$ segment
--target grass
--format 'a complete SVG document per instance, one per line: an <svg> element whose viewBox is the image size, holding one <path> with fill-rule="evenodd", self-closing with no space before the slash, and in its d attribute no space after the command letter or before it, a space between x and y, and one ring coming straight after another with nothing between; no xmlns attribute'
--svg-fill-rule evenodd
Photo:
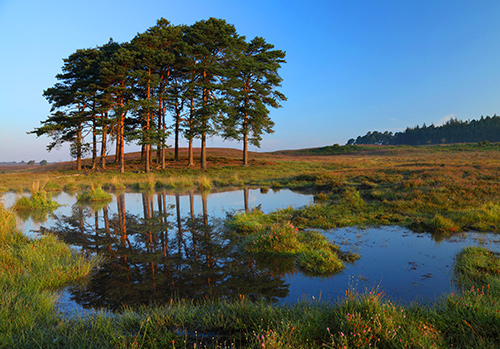
<svg viewBox="0 0 500 349"><path fill-rule="evenodd" d="M92 186L90 190L86 191L83 192L77 195L77 201L80 202L103 202L111 201L112 197L112 195L106 192L99 186L96 187Z"/></svg>
<svg viewBox="0 0 500 349"><path fill-rule="evenodd" d="M321 234L317 232L300 230L288 221L284 221L277 215L265 215L258 209L245 213L234 214L225 224L241 235L241 244L245 251L261 259L266 259L280 257L281 263L285 265L292 260L296 267L289 266L286 271L291 274L297 269L301 270L304 274L312 276L331 276L343 269L345 262L351 262L360 257L351 253L340 253L339 247L331 243Z"/></svg>
<svg viewBox="0 0 500 349"><path fill-rule="evenodd" d="M52 196L44 190L40 189L40 181L34 181L32 185L31 192L31 196L23 196L18 199L14 204L13 208L18 214L20 216L26 219L26 218L31 217L34 221L39 222L45 221L47 214L51 212L61 205L52 200Z"/></svg>
<svg viewBox="0 0 500 349"><path fill-rule="evenodd" d="M55 295L53 291L71 282L84 278L96 264L98 260L88 261L74 252L65 244L50 236L39 239L28 239L15 229L14 215L6 210L0 204L0 342L2 347L18 347L25 346L29 341L34 345L31 333L38 331L49 331L59 320L54 308Z"/></svg>

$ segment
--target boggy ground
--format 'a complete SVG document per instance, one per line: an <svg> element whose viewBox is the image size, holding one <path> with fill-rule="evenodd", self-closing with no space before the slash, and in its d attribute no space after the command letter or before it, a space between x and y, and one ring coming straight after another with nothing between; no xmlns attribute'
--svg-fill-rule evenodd
<svg viewBox="0 0 500 349"><path fill-rule="evenodd" d="M86 260L72 252L69 247L49 236L33 240L25 237L15 230L13 215L0 207L0 347L13 348L49 347L54 348L188 348L214 347L219 348L410 348L444 348L457 347L492 348L500 346L500 256L482 248L466 248L457 257L455 272L461 291L442 298L432 307L413 304L407 307L392 303L376 290L361 294L346 289L345 297L336 303L302 302L294 305L274 306L263 302L250 303L242 295L239 301L229 302L223 300L202 302L197 304L184 300L173 301L167 306L149 306L136 309L124 309L116 313L100 312L80 317L66 318L56 312L54 290L68 282L80 281L99 264L99 260Z"/></svg>
<svg viewBox="0 0 500 349"><path fill-rule="evenodd" d="M498 195L500 187L500 144L483 144L444 145L443 146L401 147L391 146L335 146L305 150L270 153L252 153L250 166L240 166L241 151L230 149L209 149L209 169L187 168L183 149L180 163L174 161L170 152L166 170L157 169L147 174L143 173L138 154L129 154L128 172L120 175L111 164L107 172L93 171L88 168L79 172L71 170L71 163L56 164L23 171L4 171L0 176L0 191L29 191L35 180L46 191L68 190L77 191L99 186L109 190L179 190L195 188L202 190L222 190L229 187L252 186L278 189L284 187L309 190L315 193L315 203L302 209L281 211L279 219L289 221L299 228L313 227L324 228L359 225L402 225L416 230L447 234L466 230L500 231L500 203Z"/></svg>
<svg viewBox="0 0 500 349"><path fill-rule="evenodd" d="M174 299L170 306L126 309L119 313L97 313L87 317L68 319L62 317L55 311L53 289L89 274L98 261L86 261L73 254L69 248L51 237L32 241L16 232L12 214L0 208L0 284L3 290L0 302L0 347L173 347L196 347L341 348L374 347L385 348L472 347L487 348L500 346L500 259L498 255L481 248L466 248L457 258L455 269L460 291L442 298L433 306L412 305L405 307L393 303L375 290L361 295L347 289L344 298L334 304L317 302L283 306L249 302L242 296L239 302L211 301L199 304ZM462 145L445 147L370 147L355 149L349 154L329 155L264 154L245 168L236 164L221 164L204 171L179 167L143 174L136 167L126 174L82 172L54 168L50 171L4 173L0 175L0 185L4 190L29 191L35 180L46 190L81 190L99 186L115 190L185 188L215 189L247 185L276 188L287 187L313 190L317 196L314 204L299 210L286 210L268 215L252 213L240 220L245 224L272 224L289 221L300 227L326 227L352 225L398 224L443 234L470 229L499 231L498 168L500 153L497 145Z"/></svg>

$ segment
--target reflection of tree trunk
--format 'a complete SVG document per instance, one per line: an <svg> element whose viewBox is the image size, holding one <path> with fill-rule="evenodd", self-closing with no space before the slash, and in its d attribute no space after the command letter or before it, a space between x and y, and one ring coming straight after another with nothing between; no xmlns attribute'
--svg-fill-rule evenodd
<svg viewBox="0 0 500 349"><path fill-rule="evenodd" d="M195 233L196 233L194 228L193 227L195 219L194 206L194 195L192 190L189 190L190 211L191 221L191 226L190 231L192 236L193 250L193 256L195 263L197 260L197 241Z"/></svg>
<svg viewBox="0 0 500 349"><path fill-rule="evenodd" d="M158 204L162 225L164 229L161 234L161 241L162 255L164 259L168 256L169 249L168 242L168 233L167 229L168 225L167 218L167 213L166 196L163 192L162 194L158 194Z"/></svg>
<svg viewBox="0 0 500 349"><path fill-rule="evenodd" d="M208 221L208 216L207 199L208 195L206 193L202 193L201 195L202 199L203 215L203 220L205 235L205 241L208 242L210 241L210 235ZM209 249L207 249L206 262L208 268L210 268L212 264L211 261L212 257ZM209 281L209 286L210 284L210 278Z"/></svg>
<svg viewBox="0 0 500 349"><path fill-rule="evenodd" d="M121 240L125 248L128 244L128 239L126 225L126 220L125 201L124 194L120 194L117 199L117 206L119 222L119 231L121 236Z"/></svg>
<svg viewBox="0 0 500 349"><path fill-rule="evenodd" d="M110 233L110 228L108 211L108 207L106 205L103 209L104 225L105 232L108 237L109 237ZM110 243L108 248L110 253L112 252L112 243L111 245Z"/></svg>
<svg viewBox="0 0 500 349"><path fill-rule="evenodd" d="M150 209L150 205L149 203L150 197L148 194L144 193L142 195L143 210L144 222L144 230L146 234L148 234L149 238L149 242L147 244L147 253L151 253L152 240L151 233L150 229L146 228L150 225L151 212Z"/></svg>
<svg viewBox="0 0 500 349"><path fill-rule="evenodd" d="M180 201L180 195L181 194L177 193L175 194L176 200L176 214L177 218L178 238L178 249L179 257L181 254L181 247L183 240L183 236L181 220Z"/></svg>
<svg viewBox="0 0 500 349"><path fill-rule="evenodd" d="M98 210L96 210L94 211L95 223L95 248L97 252L99 249L99 233L98 235L99 227L99 214Z"/></svg>
<svg viewBox="0 0 500 349"><path fill-rule="evenodd" d="M81 235L82 235L86 241L85 237L86 237L84 225L85 224L84 215L82 211L79 216L79 220L80 226L79 225ZM83 246L82 244L82 249L85 253L85 257L89 257L89 250L87 245L86 242Z"/></svg>
<svg viewBox="0 0 500 349"><path fill-rule="evenodd" d="M153 287L154 291L156 291L156 287L155 270L155 264L152 260L151 262L151 266L153 281Z"/></svg>
<svg viewBox="0 0 500 349"><path fill-rule="evenodd" d="M244 202L245 212L248 212L249 210L249 188L247 187L245 188L244 189Z"/></svg>
<svg viewBox="0 0 500 349"><path fill-rule="evenodd" d="M207 200L207 195L206 193L202 193L201 196L202 200L203 212L203 220L205 227L208 227L208 217Z"/></svg>

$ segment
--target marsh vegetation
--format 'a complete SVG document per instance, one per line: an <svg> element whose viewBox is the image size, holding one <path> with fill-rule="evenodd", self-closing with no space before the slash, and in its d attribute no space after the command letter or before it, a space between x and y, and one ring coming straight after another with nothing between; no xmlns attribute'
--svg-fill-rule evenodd
<svg viewBox="0 0 500 349"><path fill-rule="evenodd" d="M444 240L457 233L471 230L499 232L500 215L498 163L500 156L496 150L464 145L445 147L359 147L352 154L331 156L263 155L246 168L223 162L204 171L174 167L148 174L90 173L81 176L70 170L30 173L2 174L0 186L18 192L28 190L34 177L46 176L47 183L57 178L58 187L80 191L89 189L92 183L118 192L162 190L169 188L201 189L209 183L211 190L249 185L277 190L287 188L308 190L315 199L308 205L263 213L243 206L243 211L226 222L236 236L234 248L228 248L227 235L201 230L196 244L197 252L210 251L210 256L229 262L221 253L247 253L258 266L260 260L277 260L273 267L258 269L257 280L269 280L271 274L291 267L307 271L310 261L332 260L335 253L344 265L349 258L341 252L345 246L325 241L308 228L325 229L343 227L403 226L422 235L432 233L435 240ZM229 347L353 347L370 344L374 347L464 347L468 346L495 347L499 345L499 255L482 247L465 248L457 257L455 267L456 290L428 304L400 303L384 296L384 291L376 288L365 291L348 286L338 301L302 301L277 305L264 297L253 298L244 293L232 292L230 297L214 297L209 300L170 296L164 305L133 304L125 307L116 306L113 313L90 313L79 318L62 318L55 308L53 289L61 285L44 284L42 296L28 295L34 309L44 304L44 316L32 319L14 314L17 308L6 298L2 300L2 342L21 347L47 344L74 347L96 345L107 347L192 347L196 346ZM162 253L161 244L150 243L150 237L160 236L163 216L144 200L143 217L131 217L117 208L116 217L110 216L111 229L121 229L117 222L124 218L132 223L140 221L149 228L144 232L127 227L127 233L139 235L130 243L143 245L148 254ZM108 241L105 231L104 212L106 205L87 212L100 212L100 230L83 234L89 241L78 242L87 256L102 255L115 243L127 247L127 240ZM187 261L195 256L184 252L183 241L169 246L171 265L185 271L188 264L176 264L181 256ZM10 218L2 221L3 232L34 246L38 243L16 233ZM17 242L5 239L1 246L4 263L15 263L10 254ZM38 241L58 243L52 236L57 232L62 240L83 235L69 234L62 226ZM305 258L304 253L324 247L333 254ZM161 270L141 268L146 276L160 280ZM203 214L191 221L191 227L207 225ZM241 275L248 275L245 268L253 264L239 264ZM206 264L215 262L199 255L196 260ZM115 261L116 271L123 271L123 261ZM65 226L79 225L70 215ZM127 256L130 266L143 264ZM16 278L17 273L6 273L1 277ZM281 286L275 284L274 292L281 293ZM252 287L266 284L253 281ZM176 231L175 220L169 229ZM3 217L13 216L4 210ZM214 280L216 275L203 274ZM283 244L269 243L278 239ZM91 264L83 274L89 273Z"/></svg>

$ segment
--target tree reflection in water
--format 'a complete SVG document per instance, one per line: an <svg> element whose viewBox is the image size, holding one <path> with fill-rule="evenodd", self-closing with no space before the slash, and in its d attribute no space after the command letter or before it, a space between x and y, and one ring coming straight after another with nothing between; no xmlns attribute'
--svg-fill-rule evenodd
<svg viewBox="0 0 500 349"><path fill-rule="evenodd" d="M117 194L116 213L110 214L108 206L97 207L73 205L71 216L60 216L53 228L43 230L57 235L66 242L80 249L87 255L98 253L106 258L101 268L97 270L86 287L70 287L72 299L84 307L117 309L126 306L169 303L171 299L188 299L196 301L203 299L238 299L242 294L251 299L264 299L273 303L288 295L288 286L285 282L285 275L295 270L292 261L281 258L277 260L270 259L256 260L240 250L237 238L225 229L221 219L209 217L207 207L207 195L202 195L202 212L198 215L194 209L194 192L189 192L189 214L183 217L181 213L180 194L175 194L175 204L167 205L166 193L142 193L142 214L133 214L126 211L125 194ZM248 211L248 192L243 190L245 207Z"/></svg>

